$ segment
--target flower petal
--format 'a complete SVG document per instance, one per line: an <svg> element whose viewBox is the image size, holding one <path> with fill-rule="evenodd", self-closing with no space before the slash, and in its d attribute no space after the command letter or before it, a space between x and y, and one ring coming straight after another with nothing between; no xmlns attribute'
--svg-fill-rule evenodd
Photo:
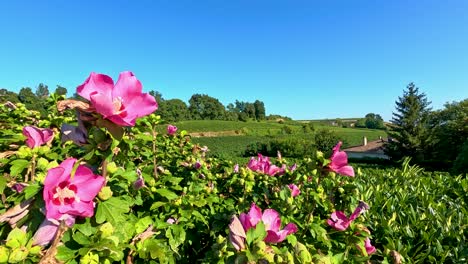
<svg viewBox="0 0 468 264"><path fill-rule="evenodd" d="M265 228L266 230L279 231L281 225L281 221L279 213L273 209L267 209L263 212L262 219L263 223L265 224Z"/></svg>
<svg viewBox="0 0 468 264"><path fill-rule="evenodd" d="M354 177L355 175L353 167L349 166L345 166L341 167L334 169L335 172L342 175L347 176Z"/></svg>
<svg viewBox="0 0 468 264"><path fill-rule="evenodd" d="M254 203L252 203L251 207L247 216L248 216L248 220L249 220L252 227L256 226L258 222L262 219L262 213L260 208Z"/></svg>
<svg viewBox="0 0 468 264"><path fill-rule="evenodd" d="M330 218L327 221L328 225L329 225L335 229L341 231L342 231L346 230L349 226L350 222L346 215L341 211L336 211L332 213Z"/></svg>
<svg viewBox="0 0 468 264"><path fill-rule="evenodd" d="M114 83L111 77L103 74L99 74L92 72L88 78L87 78L83 84L77 87L77 93L84 98L91 101L91 94L96 93L102 94L108 98L107 100L112 100L112 90L114 86Z"/></svg>
<svg viewBox="0 0 468 264"><path fill-rule="evenodd" d="M79 202L75 202L69 205L67 205L59 206L59 211L62 215L64 214L68 214L73 216L88 217L92 217L94 214L94 202L87 202L81 201Z"/></svg>
<svg viewBox="0 0 468 264"><path fill-rule="evenodd" d="M49 129L41 129L42 135L43 143L48 143L53 140L54 136L54 134L53 130Z"/></svg>
<svg viewBox="0 0 468 264"><path fill-rule="evenodd" d="M287 235L288 234L296 233L298 230L297 226L293 223L290 223L286 225L283 230L287 231Z"/></svg>
<svg viewBox="0 0 468 264"><path fill-rule="evenodd" d="M365 249L368 255L369 255L373 254L376 250L376 248L371 244L371 240L368 238L366 238L365 241Z"/></svg>
<svg viewBox="0 0 468 264"><path fill-rule="evenodd" d="M250 220L247 214L243 213L241 213L239 217L239 219L245 231L246 231L252 227L252 226L250 222Z"/></svg>
<svg viewBox="0 0 468 264"><path fill-rule="evenodd" d="M58 225L46 219L43 220L45 221L43 221L34 235L32 239L33 243L33 246L37 245L44 246L48 245L54 238L58 230Z"/></svg>
<svg viewBox="0 0 468 264"><path fill-rule="evenodd" d="M115 112L113 101L108 95L100 93L95 93L90 96L90 100L98 113L100 113L103 117L104 118L109 118L107 117L112 116L116 113Z"/></svg>
<svg viewBox="0 0 468 264"><path fill-rule="evenodd" d="M80 165L77 169L73 178L70 183L73 184L77 187L77 191L76 195L78 196L81 201L85 201L87 202L92 201L99 192L104 184L105 178L99 175L95 175L87 166Z"/></svg>
<svg viewBox="0 0 468 264"><path fill-rule="evenodd" d="M117 98L119 97L123 99L124 103L128 102L137 96L142 94L142 85L140 81L136 78L132 72L128 71L124 71L119 74L118 80L112 92L112 98Z"/></svg>
<svg viewBox="0 0 468 264"><path fill-rule="evenodd" d="M231 219L231 223L229 225L229 229L231 233L237 236L239 236L243 238L246 238L246 234L242 224L238 217L234 215Z"/></svg>
<svg viewBox="0 0 468 264"><path fill-rule="evenodd" d="M26 143L29 148L33 148L41 145L42 143L43 145L42 139L42 135L41 131L37 128L32 126L25 126L22 131L23 135L27 137L26 142Z"/></svg>
<svg viewBox="0 0 468 264"><path fill-rule="evenodd" d="M346 152L342 151L335 153L333 157L331 158L333 166L338 167L340 167L348 165L347 155Z"/></svg>
<svg viewBox="0 0 468 264"><path fill-rule="evenodd" d="M69 158L65 160L58 166L48 170L48 172L44 182L45 189L48 188L55 188L55 186L62 182L69 181L72 170L74 165L77 160L74 158Z"/></svg>
<svg viewBox="0 0 468 264"><path fill-rule="evenodd" d="M264 242L269 243L277 243L282 241L286 238L287 234L287 232L283 230L281 231L279 231L267 230L267 235L264 240Z"/></svg>
<svg viewBox="0 0 468 264"><path fill-rule="evenodd" d="M45 206L46 204L46 218L49 219L55 219L57 220L61 218L63 214L64 213L60 212L60 206L54 205L51 198L49 199L44 198L45 202L46 200Z"/></svg>

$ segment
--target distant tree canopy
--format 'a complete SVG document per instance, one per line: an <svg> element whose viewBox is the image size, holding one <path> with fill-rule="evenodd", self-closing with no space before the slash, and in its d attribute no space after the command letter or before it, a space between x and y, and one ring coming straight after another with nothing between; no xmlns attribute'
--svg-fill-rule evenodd
<svg viewBox="0 0 468 264"><path fill-rule="evenodd" d="M160 115L162 119L168 122L173 122L181 120L189 120L190 118L190 113L186 104L186 103L179 99L172 99L168 100L162 100L160 104L159 103L158 114Z"/></svg>
<svg viewBox="0 0 468 264"><path fill-rule="evenodd" d="M221 102L217 99L204 94L193 94L189 101L189 105L188 109L192 118L196 120L225 120L225 109Z"/></svg>
<svg viewBox="0 0 468 264"><path fill-rule="evenodd" d="M49 93L48 86L42 83L40 83L36 89L36 93L35 93L38 98L44 99L48 97L49 95Z"/></svg>
<svg viewBox="0 0 468 264"><path fill-rule="evenodd" d="M446 168L453 168L454 171L458 173L468 173L468 99L464 100L459 102L446 103L444 109L431 112L429 116L429 128L431 131L431 144L428 150L427 156L433 161L437 161L442 166Z"/></svg>
<svg viewBox="0 0 468 264"><path fill-rule="evenodd" d="M366 126L367 128L376 129L385 129L383 118L378 114L370 113L365 116L365 120Z"/></svg>
<svg viewBox="0 0 468 264"><path fill-rule="evenodd" d="M158 105L158 113L165 122L175 122L183 120L227 120L231 121L264 120L266 119L265 107L263 102L259 100L255 100L254 103L239 101L237 100L233 103L229 103L226 107L217 99L205 94L193 94L189 100L189 104L188 105L183 101L179 99L164 99L161 93L156 91L150 91L149 93L156 98Z"/></svg>
<svg viewBox="0 0 468 264"><path fill-rule="evenodd" d="M0 88L0 102L3 103L9 101L13 103L17 103L20 102L20 101L17 94L13 92L9 91L6 89L2 88L1 90Z"/></svg>
<svg viewBox="0 0 468 264"><path fill-rule="evenodd" d="M63 95L66 96L67 94L67 90L66 88L59 85L58 84L55 90L55 93L59 95Z"/></svg>

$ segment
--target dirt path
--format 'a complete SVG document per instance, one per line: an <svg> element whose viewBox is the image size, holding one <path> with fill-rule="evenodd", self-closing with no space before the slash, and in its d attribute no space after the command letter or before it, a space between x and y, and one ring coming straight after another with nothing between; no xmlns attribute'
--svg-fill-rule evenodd
<svg viewBox="0 0 468 264"><path fill-rule="evenodd" d="M188 133L193 137L209 137L228 136L239 136L243 135L241 131L235 130L228 130L230 131L226 131L206 132L200 132Z"/></svg>

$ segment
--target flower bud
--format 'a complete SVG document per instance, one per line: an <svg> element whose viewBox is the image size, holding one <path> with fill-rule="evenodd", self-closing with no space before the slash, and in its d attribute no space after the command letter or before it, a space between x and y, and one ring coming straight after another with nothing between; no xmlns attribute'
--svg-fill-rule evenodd
<svg viewBox="0 0 468 264"><path fill-rule="evenodd" d="M133 184L133 188L134 190L138 190L144 187L145 187L145 185L143 177L140 174L140 176Z"/></svg>
<svg viewBox="0 0 468 264"><path fill-rule="evenodd" d="M101 233L101 237L104 238L111 236L114 231L114 228L111 223L107 222L100 226L99 230Z"/></svg>
<svg viewBox="0 0 468 264"><path fill-rule="evenodd" d="M98 194L99 199L100 199L104 201L112 197L113 193L110 187L109 186L106 186L102 187L102 188Z"/></svg>

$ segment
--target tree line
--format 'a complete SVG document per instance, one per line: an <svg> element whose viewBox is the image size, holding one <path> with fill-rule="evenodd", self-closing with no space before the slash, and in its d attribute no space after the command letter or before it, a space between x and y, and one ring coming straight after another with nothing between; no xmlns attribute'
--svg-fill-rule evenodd
<svg viewBox="0 0 468 264"><path fill-rule="evenodd" d="M268 119L273 117L266 116L266 111L264 103L260 100L256 100L252 103L250 102L236 101L225 106L217 99L205 94L193 94L189 100L189 104L188 105L183 101L179 99L164 99L161 93L155 91L151 91L150 94L154 96L159 104L158 113L162 119L168 122L172 122L184 120L217 120L242 121L255 120L259 121Z"/></svg>
<svg viewBox="0 0 468 264"><path fill-rule="evenodd" d="M45 116L47 113L46 100L50 94L49 87L41 82L36 88L34 93L30 87L24 87L20 89L19 93L16 93L3 88L0 89L0 102L5 102L9 101L13 103L24 103L27 109L38 111L41 115ZM55 94L60 95L66 95L68 90L60 85L57 85L54 91Z"/></svg>
<svg viewBox="0 0 468 264"><path fill-rule="evenodd" d="M268 120L285 119L290 120L290 118L278 115L266 115L266 110L264 102L257 100L253 102L236 101L225 106L217 99L205 94L193 94L190 99L188 105L183 101L179 99L167 99L163 98L162 94L156 91L150 91L149 93L154 96L158 103L158 113L165 122L175 122L185 120L219 120L240 121L257 120L255 121ZM35 92L29 87L25 87L21 88L18 94L4 88L0 90L0 102L23 103L29 109L39 111L44 117L47 113L45 103L50 94L49 87L41 82L36 88ZM54 93L58 95L67 95L67 89L57 84ZM73 97L77 97L76 93Z"/></svg>

